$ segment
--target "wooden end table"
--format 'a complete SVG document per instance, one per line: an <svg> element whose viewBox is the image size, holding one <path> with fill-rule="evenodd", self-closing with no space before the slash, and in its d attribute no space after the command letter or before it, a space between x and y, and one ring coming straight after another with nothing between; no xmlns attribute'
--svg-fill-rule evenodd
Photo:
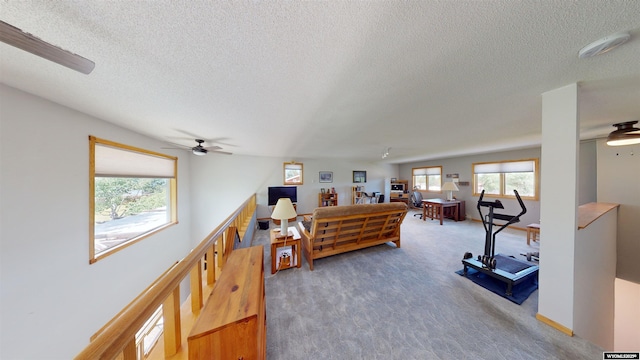
<svg viewBox="0 0 640 360"><path fill-rule="evenodd" d="M301 237L296 227L294 226L288 228L288 235L285 237L280 237L280 229L272 229L270 232L271 254L271 273L275 274L277 270L281 270L296 267L301 268ZM277 269L278 261L278 248L283 248L286 246L291 246L291 257L289 265L282 265Z"/></svg>

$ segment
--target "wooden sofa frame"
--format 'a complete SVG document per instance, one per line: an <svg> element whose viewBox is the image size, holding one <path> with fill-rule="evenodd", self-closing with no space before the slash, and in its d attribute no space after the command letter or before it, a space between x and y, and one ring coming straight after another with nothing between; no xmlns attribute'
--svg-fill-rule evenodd
<svg viewBox="0 0 640 360"><path fill-rule="evenodd" d="M301 221L298 225L301 233L302 251L309 265L310 270L313 270L313 260L381 244L392 241L399 249L400 245L400 230L401 224L407 212L407 204L400 202L379 204L364 204L317 208L313 211L309 232Z"/></svg>

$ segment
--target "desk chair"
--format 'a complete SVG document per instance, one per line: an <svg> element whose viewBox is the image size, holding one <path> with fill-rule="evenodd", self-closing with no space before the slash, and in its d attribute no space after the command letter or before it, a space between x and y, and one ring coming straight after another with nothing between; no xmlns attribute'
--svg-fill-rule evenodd
<svg viewBox="0 0 640 360"><path fill-rule="evenodd" d="M377 196L376 198L375 193L372 193L371 195L365 192L363 192L364 197L368 198L369 199L369 203L372 204L377 203Z"/></svg>
<svg viewBox="0 0 640 360"><path fill-rule="evenodd" d="M410 207L422 210L423 206L422 202L423 198L421 193L419 191L415 191L411 194L410 199ZM422 218L422 213L420 212L416 214L414 214L414 217L418 215L421 220Z"/></svg>

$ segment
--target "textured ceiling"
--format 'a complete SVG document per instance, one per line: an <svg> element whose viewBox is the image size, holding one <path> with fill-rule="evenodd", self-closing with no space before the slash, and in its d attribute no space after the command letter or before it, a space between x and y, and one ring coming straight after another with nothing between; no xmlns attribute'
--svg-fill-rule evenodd
<svg viewBox="0 0 640 360"><path fill-rule="evenodd" d="M196 135L237 154L279 156L295 159L343 157L395 163L471 153L536 146L541 140L541 93L576 82L581 84L580 108L582 137L602 136L613 130L612 123L640 119L640 1L566 0L524 1L326 1L34 1L0 1L0 19L53 44L93 60L97 64L90 76L78 73L0 42L0 82L155 138L191 146ZM576 53L586 44L619 31L631 32L631 40L616 50L592 59L579 60ZM390 146L389 158L381 160L382 151Z"/></svg>

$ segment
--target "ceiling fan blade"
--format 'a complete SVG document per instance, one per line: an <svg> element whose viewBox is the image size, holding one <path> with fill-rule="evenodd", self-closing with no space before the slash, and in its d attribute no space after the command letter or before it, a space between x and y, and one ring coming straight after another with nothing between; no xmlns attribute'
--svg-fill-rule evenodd
<svg viewBox="0 0 640 360"><path fill-rule="evenodd" d="M92 72L95 66L94 62L83 57L48 43L7 23L0 21L0 41L21 49L64 66L80 72L84 74L88 74Z"/></svg>
<svg viewBox="0 0 640 360"><path fill-rule="evenodd" d="M217 146L213 145L215 146L203 147L207 150L212 151L221 150L222 148L223 147Z"/></svg>
<svg viewBox="0 0 640 360"><path fill-rule="evenodd" d="M210 153L221 154L228 155L232 155L232 153L223 151L216 150L212 150L211 152L210 150Z"/></svg>
<svg viewBox="0 0 640 360"><path fill-rule="evenodd" d="M168 143L173 146L171 147L160 147L163 149L174 149L191 150L192 148L192 146L180 145L182 144Z"/></svg>

